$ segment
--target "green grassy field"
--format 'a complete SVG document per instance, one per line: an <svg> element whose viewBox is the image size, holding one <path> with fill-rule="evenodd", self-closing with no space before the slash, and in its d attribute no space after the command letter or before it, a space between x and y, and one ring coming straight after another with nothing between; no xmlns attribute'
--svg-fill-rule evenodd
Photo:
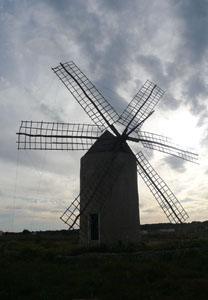
<svg viewBox="0 0 208 300"><path fill-rule="evenodd" d="M72 299L175 299L208 299L208 239L179 239L173 236L156 235L145 237L142 244L137 247L130 245L125 247L121 245L110 249L102 246L92 249L84 249L77 246L78 237L76 233L41 235L24 234L3 236L0 240L0 299Z"/></svg>

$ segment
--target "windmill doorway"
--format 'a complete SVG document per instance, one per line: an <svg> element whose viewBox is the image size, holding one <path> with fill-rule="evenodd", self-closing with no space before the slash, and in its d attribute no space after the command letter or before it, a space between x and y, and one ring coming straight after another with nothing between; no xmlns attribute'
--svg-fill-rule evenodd
<svg viewBox="0 0 208 300"><path fill-rule="evenodd" d="M88 225L89 233L88 238L89 236L89 242L92 241L99 241L100 237L100 231L99 233L100 229L99 227L100 223L100 218L99 214L95 214L95 213L93 214L89 214L88 217Z"/></svg>

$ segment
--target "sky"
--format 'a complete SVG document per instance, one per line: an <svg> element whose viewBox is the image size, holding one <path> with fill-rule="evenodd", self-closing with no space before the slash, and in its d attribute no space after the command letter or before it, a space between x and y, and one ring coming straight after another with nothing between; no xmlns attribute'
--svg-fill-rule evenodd
<svg viewBox="0 0 208 300"><path fill-rule="evenodd" d="M199 154L199 165L190 163L177 158L154 151L143 150L141 145L134 146L135 151L142 150L154 168L170 187L189 215L188 222L208 220L208 159L207 155L208 143L208 22L208 0L147 0L75 0L66 1L60 0L0 0L0 163L0 230L6 231L39 230L52 230L67 229L66 225L58 218L79 193L79 175L80 159L86 152L36 151L17 150L17 135L21 120L69 122L74 123L93 123L50 68L70 60L74 61L91 80L114 108L120 114L138 91L147 78L166 91L156 108L154 113L146 122L142 129L170 137L185 145L195 147ZM164 214L150 192L139 177L138 180L141 224L167 222Z"/></svg>

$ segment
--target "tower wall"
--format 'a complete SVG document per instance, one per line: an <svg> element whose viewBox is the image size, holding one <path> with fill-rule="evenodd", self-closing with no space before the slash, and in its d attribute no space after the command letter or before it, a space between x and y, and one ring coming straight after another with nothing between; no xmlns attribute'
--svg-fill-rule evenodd
<svg viewBox="0 0 208 300"><path fill-rule="evenodd" d="M81 212L90 199L89 204L80 217L80 238L82 243L91 245L99 243L116 244L119 242L125 243L135 243L139 242L139 216L137 169L135 158L130 153L120 152L115 155L113 152L94 152L85 154L81 160L81 173L80 175L81 193L80 204ZM99 240L91 240L90 235L90 225L89 218L90 214L98 214ZM82 192L87 190L83 197ZM92 194L93 190L95 191L93 197Z"/></svg>

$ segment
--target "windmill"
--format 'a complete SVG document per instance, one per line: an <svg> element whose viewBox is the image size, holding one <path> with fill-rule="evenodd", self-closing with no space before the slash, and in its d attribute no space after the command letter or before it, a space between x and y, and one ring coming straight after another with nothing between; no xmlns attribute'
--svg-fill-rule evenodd
<svg viewBox="0 0 208 300"><path fill-rule="evenodd" d="M71 229L80 228L80 239L83 244L95 244L99 242L112 243L116 241L129 242L137 242L139 238L139 216L137 182L137 173L141 176L167 217L170 223L182 223L187 220L188 215L171 190L154 169L141 151L134 154L127 142L141 143L144 148L156 150L194 163L198 162L198 156L194 149L180 146L174 143L170 138L141 130L142 125L152 114L164 91L151 81L147 80L120 116L78 67L72 61L58 65L52 69L95 124L81 124L46 122L22 121L18 134L18 149L53 150L88 150L81 160L80 179L80 193L60 217ZM117 127L122 127L121 131Z"/></svg>

